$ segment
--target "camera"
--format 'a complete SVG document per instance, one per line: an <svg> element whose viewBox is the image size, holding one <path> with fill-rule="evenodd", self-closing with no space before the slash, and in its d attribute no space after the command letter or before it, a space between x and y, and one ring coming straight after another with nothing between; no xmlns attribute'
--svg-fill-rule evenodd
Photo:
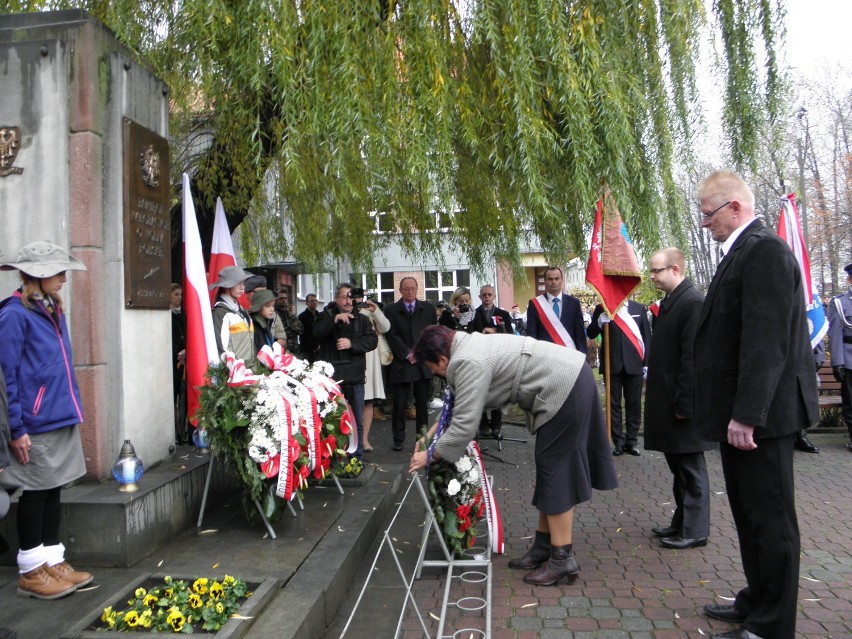
<svg viewBox="0 0 852 639"><path fill-rule="evenodd" d="M463 304L459 304L458 308L461 313L466 313L470 311L471 309L470 305L465 303L461 303Z"/></svg>
<svg viewBox="0 0 852 639"><path fill-rule="evenodd" d="M361 302L354 304L354 308L357 309L363 309L368 308L368 306L367 302Z"/></svg>
<svg viewBox="0 0 852 639"><path fill-rule="evenodd" d="M365 296L365 292L363 288L356 288L352 287L347 295L351 298L362 298Z"/></svg>

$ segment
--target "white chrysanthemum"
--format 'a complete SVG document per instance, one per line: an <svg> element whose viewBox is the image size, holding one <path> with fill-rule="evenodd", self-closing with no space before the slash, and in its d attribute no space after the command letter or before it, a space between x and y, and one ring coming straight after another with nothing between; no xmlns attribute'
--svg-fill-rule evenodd
<svg viewBox="0 0 852 639"><path fill-rule="evenodd" d="M455 479L451 479L447 486L447 494L450 496L454 496L459 493L461 489L461 485L459 481Z"/></svg>
<svg viewBox="0 0 852 639"><path fill-rule="evenodd" d="M465 473L469 471L472 467L472 462L468 456L462 456L455 464L456 470L460 473Z"/></svg>
<svg viewBox="0 0 852 639"><path fill-rule="evenodd" d="M466 483L475 485L479 485L480 477L479 473L478 468L472 467L465 477Z"/></svg>

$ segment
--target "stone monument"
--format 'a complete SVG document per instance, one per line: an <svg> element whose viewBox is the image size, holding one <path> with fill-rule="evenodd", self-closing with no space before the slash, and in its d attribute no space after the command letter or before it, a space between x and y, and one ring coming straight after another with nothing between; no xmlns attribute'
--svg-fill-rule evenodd
<svg viewBox="0 0 852 639"><path fill-rule="evenodd" d="M13 261L20 246L42 238L64 246L85 263L89 271L72 273L63 292L86 419L81 429L89 479L107 479L124 439L130 439L147 468L167 458L174 443L169 295L171 241L168 130L168 88L105 28L82 10L0 16L0 259ZM0 273L0 298L6 298L19 284L17 272Z"/></svg>

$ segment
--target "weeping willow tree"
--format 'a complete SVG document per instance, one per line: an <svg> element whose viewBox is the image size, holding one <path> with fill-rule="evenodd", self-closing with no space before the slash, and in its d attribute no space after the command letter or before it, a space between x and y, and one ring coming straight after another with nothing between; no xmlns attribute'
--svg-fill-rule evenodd
<svg viewBox="0 0 852 639"><path fill-rule="evenodd" d="M116 0L10 2L11 12L80 7L104 23L172 87L175 170L192 172L200 211L210 211L217 195L236 221L247 216L252 232L242 234L245 255L291 254L316 271L339 259L368 270L380 237L372 234L379 214L384 228L398 229L408 256L439 260L442 234L434 232L438 218L451 229L448 236L476 268L498 256L517 266L523 244L536 242L556 262L573 250L582 254L595 203L604 186L612 190L634 238L654 246L664 225L680 237L680 202L672 176L677 164L690 159L691 140L702 113L696 85L698 47L710 24L717 35L724 88L724 118L730 155L741 170L751 166L762 127L774 117L780 83L775 57L783 11L778 0L715 0L708 15L701 0ZM186 143L198 130L210 131L210 143L200 154L188 155Z"/></svg>

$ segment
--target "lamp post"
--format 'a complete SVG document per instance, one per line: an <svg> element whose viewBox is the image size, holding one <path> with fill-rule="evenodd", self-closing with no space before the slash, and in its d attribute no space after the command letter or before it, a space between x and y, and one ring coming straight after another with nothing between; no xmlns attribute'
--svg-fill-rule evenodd
<svg viewBox="0 0 852 639"><path fill-rule="evenodd" d="M799 174L799 212L802 223L803 237L806 247L809 243L808 228L808 221L806 203L804 175L804 169L805 153L807 149L807 125L808 127L807 115L808 111L804 106L800 106L794 113L803 130L797 138L797 154Z"/></svg>

